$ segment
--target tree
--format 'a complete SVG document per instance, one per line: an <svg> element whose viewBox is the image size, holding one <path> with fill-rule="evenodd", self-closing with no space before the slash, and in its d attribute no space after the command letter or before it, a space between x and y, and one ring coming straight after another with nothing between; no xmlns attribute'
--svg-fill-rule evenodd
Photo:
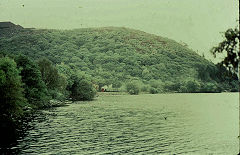
<svg viewBox="0 0 240 155"><path fill-rule="evenodd" d="M45 83L47 87L48 91L52 98L60 100L62 100L65 98L64 94L66 93L64 92L67 84L66 79L67 78L65 75L61 74L59 74L57 68L53 65L51 61L45 58L38 60L38 64L41 72L42 78Z"/></svg>
<svg viewBox="0 0 240 155"><path fill-rule="evenodd" d="M151 94L155 94L159 93L158 89L157 89L153 87L152 86L149 90L149 91Z"/></svg>
<svg viewBox="0 0 240 155"><path fill-rule="evenodd" d="M217 83L212 82L208 82L206 83L202 83L201 88L201 92L208 93L221 92L220 88L219 88Z"/></svg>
<svg viewBox="0 0 240 155"><path fill-rule="evenodd" d="M222 62L222 64L226 67L233 73L237 73L239 69L239 61L240 57L239 44L239 38L240 36L239 29L235 28L235 29L230 28L232 29L228 29L224 34L224 38L225 37L223 41L219 43L219 45L215 47L212 48L211 51L214 55L216 58L216 54L219 53L227 52L227 55Z"/></svg>
<svg viewBox="0 0 240 155"><path fill-rule="evenodd" d="M194 80L190 80L186 82L187 91L191 93L198 92L199 92L200 86L199 82Z"/></svg>
<svg viewBox="0 0 240 155"><path fill-rule="evenodd" d="M83 75L75 73L70 77L71 81L73 81L72 85L68 85L68 88L67 88L70 92L70 96L72 99L73 100L78 100L82 101L87 100L92 100L94 97L96 93L96 90L91 82Z"/></svg>
<svg viewBox="0 0 240 155"><path fill-rule="evenodd" d="M38 66L35 62L31 60L28 57L21 55L16 58L17 67L20 69L20 74L22 78L23 85L25 97L28 101L31 105L32 104L37 107L41 107L48 102L49 98L48 96L48 92L45 84L42 79L41 74L41 73Z"/></svg>
<svg viewBox="0 0 240 155"><path fill-rule="evenodd" d="M1 100L0 107L0 116L3 117L3 116L8 117L11 119L21 116L23 112L22 108L26 105L27 105L26 99L24 97L21 79L21 76L19 75L20 71L17 68L17 66L14 60L7 57L2 57L4 58L0 58L0 102Z"/></svg>
<svg viewBox="0 0 240 155"><path fill-rule="evenodd" d="M78 68L73 68L73 70L70 66L63 63L60 64L56 66L59 72L63 75L65 75L66 83L66 90L67 96L68 96L74 100L89 100L93 99L96 93L96 89L92 82L90 81L91 77L78 70Z"/></svg>
<svg viewBox="0 0 240 155"><path fill-rule="evenodd" d="M240 52L239 46L240 34L239 29L235 28L236 29L229 29L224 33L225 37L224 41L221 42L217 47L213 47L211 51L214 55L215 57L216 55L216 53L221 53L225 51L227 52L227 55L222 62L223 65L229 69L233 74L238 73L239 73L238 79L240 76L240 70L239 66ZM238 136L239 140L239 144L240 142L240 135ZM239 125L240 123L240 114L239 116ZM238 155L240 155L240 149L239 147L239 151ZM239 86L239 81L238 83L238 88ZM239 111L240 109L240 104L239 106ZM240 134L240 130L239 128L239 132Z"/></svg>
<svg viewBox="0 0 240 155"><path fill-rule="evenodd" d="M151 94L155 94L163 92L163 85L164 85L162 81L160 80L150 80L149 85L150 83L151 89L150 87L149 91Z"/></svg>
<svg viewBox="0 0 240 155"><path fill-rule="evenodd" d="M128 82L126 85L127 92L132 95L138 95L140 91L140 87L138 82L136 81L130 81L132 82Z"/></svg>
<svg viewBox="0 0 240 155"><path fill-rule="evenodd" d="M185 93L195 93L200 91L200 83L197 81L192 79L188 79L188 80L182 82L180 86L179 87L179 91Z"/></svg>
<svg viewBox="0 0 240 155"><path fill-rule="evenodd" d="M48 89L53 89L53 90L57 88L58 86L59 80L58 82L59 78L59 75L57 70L53 65L51 61L45 58L41 59L38 62L39 67L41 72L42 78L46 85Z"/></svg>

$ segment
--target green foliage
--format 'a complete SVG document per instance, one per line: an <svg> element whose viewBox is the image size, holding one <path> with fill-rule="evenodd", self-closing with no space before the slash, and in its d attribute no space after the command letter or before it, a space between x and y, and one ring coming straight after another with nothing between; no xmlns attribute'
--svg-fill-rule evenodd
<svg viewBox="0 0 240 155"><path fill-rule="evenodd" d="M44 81L48 89L53 89L58 88L59 84L59 75L57 70L53 65L51 61L45 58L43 58L38 61L38 65L40 69L43 81Z"/></svg>
<svg viewBox="0 0 240 155"><path fill-rule="evenodd" d="M239 68L239 62L240 56L239 45L240 33L238 28L234 28L236 29L228 29L224 34L224 40L221 42L220 42L218 46L212 48L211 52L213 53L216 58L216 56L217 53L221 53L226 52L227 55L222 62L223 65L228 68L231 72L236 73L238 72Z"/></svg>
<svg viewBox="0 0 240 155"><path fill-rule="evenodd" d="M141 91L144 92L148 92L150 88L150 86L146 84L142 84L141 87Z"/></svg>
<svg viewBox="0 0 240 155"><path fill-rule="evenodd" d="M122 86L122 82L121 82L116 79L116 81L115 79L112 83L112 87L115 88L120 88Z"/></svg>
<svg viewBox="0 0 240 155"><path fill-rule="evenodd" d="M70 76L71 78L71 74L72 75L77 72L77 71L71 68L70 66L63 63L59 64L57 64L56 67L61 77L62 75L62 80L60 82L62 86L61 90L62 89L65 87L66 89L67 85L71 85L73 84L73 80L72 82Z"/></svg>
<svg viewBox="0 0 240 155"><path fill-rule="evenodd" d="M27 105L26 99L24 97L22 85L21 78L19 74L20 72L17 68L15 61L7 57L2 57L4 58L0 58L0 101L1 99L0 108L0 116L6 116L12 118L18 117L22 115L24 113L23 112L22 108L26 105Z"/></svg>
<svg viewBox="0 0 240 155"><path fill-rule="evenodd" d="M144 32L131 29L108 27L110 28L80 29L64 31L56 30L23 30L10 37L4 37L0 38L0 50L4 51L8 51L13 54L21 53L37 60L42 57L45 57L57 65L62 64L69 67L72 71L80 70L93 77L93 83L98 86L99 90L105 85L111 85L115 88L119 88L124 83L134 78L140 79L143 83L148 84L148 81L155 80L163 81L164 85L158 91L162 92L169 91L179 91L181 82L190 78L206 83L212 81L220 82L222 77L217 76L218 68L212 63L208 61L193 51L172 40L158 36L148 34ZM48 89L56 87L54 80L56 75L53 70L47 74L55 74L52 76L47 76L43 75L44 82L46 83ZM48 63L38 65L49 65ZM67 76L67 84L69 78ZM49 83L53 84L52 87ZM52 77L47 79L46 77Z"/></svg>
<svg viewBox="0 0 240 155"><path fill-rule="evenodd" d="M42 79L41 74L41 73L37 64L36 63L25 56L19 55L21 56L16 57L16 60L17 66L20 70L21 71L20 74L22 78L23 85L25 97L28 101L28 102L36 107L44 107L47 103L49 100L49 98L46 86Z"/></svg>
<svg viewBox="0 0 240 155"><path fill-rule="evenodd" d="M153 87L152 86L149 90L149 91L151 94L155 94L159 93L158 89Z"/></svg>
<svg viewBox="0 0 240 155"><path fill-rule="evenodd" d="M211 83L210 82L202 84L201 88L202 90L202 92L210 93L217 92L221 92L221 91L218 85L216 84L218 83Z"/></svg>
<svg viewBox="0 0 240 155"><path fill-rule="evenodd" d="M149 91L151 94L155 94L164 92L164 85L166 87L164 83L160 80L151 80L150 83L151 89L150 87Z"/></svg>
<svg viewBox="0 0 240 155"><path fill-rule="evenodd" d="M138 95L140 91L140 89L139 82L137 81L131 81L126 84L126 89L129 94L134 95Z"/></svg>
<svg viewBox="0 0 240 155"><path fill-rule="evenodd" d="M62 93L62 95L65 94L68 83L67 80L68 80L66 75L61 73L57 73L59 74L58 79L58 87L57 88L60 93Z"/></svg>
<svg viewBox="0 0 240 155"><path fill-rule="evenodd" d="M193 93L201 91L200 90L200 83L198 81L192 80L190 80L185 83L187 90L187 92Z"/></svg>
<svg viewBox="0 0 240 155"><path fill-rule="evenodd" d="M167 92L175 92L179 91L180 88L182 84L182 81L176 81L174 82L170 81L166 81L164 84L164 91Z"/></svg>
<svg viewBox="0 0 240 155"><path fill-rule="evenodd" d="M63 82L66 89L64 94L65 94L66 97L70 97L74 100L92 100L96 94L96 89L90 79L92 79L91 77L85 74L83 73L85 72L81 72L74 66L70 66L63 63L56 65L56 67L57 69L60 74L60 75L64 75L64 80Z"/></svg>
<svg viewBox="0 0 240 155"><path fill-rule="evenodd" d="M180 93L181 92L188 93L193 93L200 92L201 88L201 86L199 82L195 80L189 79L191 80L187 80L182 83L179 88Z"/></svg>
<svg viewBox="0 0 240 155"><path fill-rule="evenodd" d="M64 100L66 96L67 79L67 75L63 74L64 73L60 74L57 69L54 65L53 65L51 61L45 58L43 58L38 61L38 64L41 72L42 78L45 83L47 87L48 91L52 98L60 100Z"/></svg>
<svg viewBox="0 0 240 155"><path fill-rule="evenodd" d="M72 99L73 100L92 100L96 94L96 90L91 82L83 75L78 73L79 74L72 74L70 78L73 83L70 86L69 84L67 89L70 91L70 96Z"/></svg>

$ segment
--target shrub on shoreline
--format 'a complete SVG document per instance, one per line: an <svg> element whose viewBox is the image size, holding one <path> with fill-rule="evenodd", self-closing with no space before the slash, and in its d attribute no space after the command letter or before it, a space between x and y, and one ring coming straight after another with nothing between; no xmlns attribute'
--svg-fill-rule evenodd
<svg viewBox="0 0 240 155"><path fill-rule="evenodd" d="M70 97L73 99L71 100L79 101L84 100L82 101L88 100L92 100L96 94L96 90L93 85L84 75L78 74L73 74L70 78L72 82L72 84L67 86L69 87L67 88L70 92Z"/></svg>
<svg viewBox="0 0 240 155"><path fill-rule="evenodd" d="M126 84L126 89L129 94L134 95L138 95L140 91L140 87L137 81L131 81Z"/></svg>

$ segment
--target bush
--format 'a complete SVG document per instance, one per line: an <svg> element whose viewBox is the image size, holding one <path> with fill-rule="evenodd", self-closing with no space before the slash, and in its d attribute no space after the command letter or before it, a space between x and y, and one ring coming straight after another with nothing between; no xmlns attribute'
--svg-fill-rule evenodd
<svg viewBox="0 0 240 155"><path fill-rule="evenodd" d="M140 90L139 83L136 81L130 81L132 82L128 82L126 85L126 89L128 93L132 95L136 95L139 94Z"/></svg>
<svg viewBox="0 0 240 155"><path fill-rule="evenodd" d="M188 89L184 83L183 83L180 87L178 92L185 93L189 92L188 91Z"/></svg>
<svg viewBox="0 0 240 155"><path fill-rule="evenodd" d="M150 82L149 82L151 87L155 88L159 88L163 86L163 82L160 80L150 80Z"/></svg>
<svg viewBox="0 0 240 155"><path fill-rule="evenodd" d="M234 80L230 82L231 87L230 91L233 92L238 92L239 91L240 81L235 80L234 82Z"/></svg>
<svg viewBox="0 0 240 155"><path fill-rule="evenodd" d="M164 91L171 92L178 92L183 84L179 81L171 82L172 81L167 81L164 85Z"/></svg>
<svg viewBox="0 0 240 155"><path fill-rule="evenodd" d="M188 80L186 81L185 81L180 85L179 92L190 93L200 92L200 87L201 89L200 84L198 81L194 80Z"/></svg>
<svg viewBox="0 0 240 155"><path fill-rule="evenodd" d="M201 92L209 93L220 92L221 92L221 88L219 87L217 83L211 82L207 82L209 83L202 83L201 88Z"/></svg>
<svg viewBox="0 0 240 155"><path fill-rule="evenodd" d="M150 88L150 86L145 84L144 83L141 87L141 91L144 92L148 92Z"/></svg>
<svg viewBox="0 0 240 155"><path fill-rule="evenodd" d="M60 80L58 70L54 67L51 61L45 58L42 59L41 58L38 62L39 67L41 72L42 78L46 85L48 89L55 89L59 87L59 78Z"/></svg>
<svg viewBox="0 0 240 155"><path fill-rule="evenodd" d="M152 80L148 83L150 83L150 87L149 91L151 94L155 94L159 93L164 92L164 85L162 81L160 80Z"/></svg>
<svg viewBox="0 0 240 155"><path fill-rule="evenodd" d="M64 94L55 89L56 90L51 89L47 91L49 92L49 93L53 100L54 99L60 101L64 101L66 98L66 94Z"/></svg>
<svg viewBox="0 0 240 155"><path fill-rule="evenodd" d="M96 90L91 82L83 75L78 74L74 74L69 78L73 81L72 85L68 85L68 89L70 92L70 96L72 99L73 100L77 101L77 100L81 101L88 100L92 100L96 94Z"/></svg>
<svg viewBox="0 0 240 155"><path fill-rule="evenodd" d="M152 86L149 90L149 91L151 94L155 94L160 93L157 91L159 90L153 87Z"/></svg>

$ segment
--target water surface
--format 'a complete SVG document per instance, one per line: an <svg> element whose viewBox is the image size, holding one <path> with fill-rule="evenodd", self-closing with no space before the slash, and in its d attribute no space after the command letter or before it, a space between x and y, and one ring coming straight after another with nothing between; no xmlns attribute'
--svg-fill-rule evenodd
<svg viewBox="0 0 240 155"><path fill-rule="evenodd" d="M101 95L93 101L89 102L78 102L65 107L60 107L48 110L41 111L31 124L32 128L27 131L26 136L18 139L18 145L11 149L17 149L20 154L127 154L222 154L238 154L238 93L222 93L220 94L169 94L149 95L151 94L133 96L127 95Z"/></svg>

